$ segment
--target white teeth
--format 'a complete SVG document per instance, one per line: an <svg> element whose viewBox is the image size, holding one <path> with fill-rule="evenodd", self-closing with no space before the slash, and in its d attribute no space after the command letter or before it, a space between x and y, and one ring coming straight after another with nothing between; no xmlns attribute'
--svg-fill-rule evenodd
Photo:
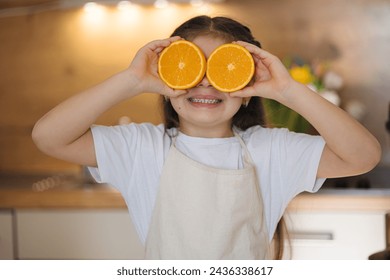
<svg viewBox="0 0 390 280"><path fill-rule="evenodd" d="M192 102L196 103L211 104L215 104L220 103L223 101L220 99L209 99L193 98L189 98L189 101Z"/></svg>

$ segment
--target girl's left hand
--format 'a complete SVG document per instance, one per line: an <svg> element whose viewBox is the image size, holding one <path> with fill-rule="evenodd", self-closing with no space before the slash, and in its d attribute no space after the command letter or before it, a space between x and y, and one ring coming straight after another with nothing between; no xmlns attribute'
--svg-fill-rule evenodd
<svg viewBox="0 0 390 280"><path fill-rule="evenodd" d="M326 144L323 150L317 172L317 178L333 178L357 175L368 172L377 165L381 157L381 148L379 143L373 135L358 122L349 115L343 110L329 102L314 92L306 86L294 80L280 60L275 56L251 44L243 42L236 42L247 48L254 58L255 64L255 78L253 83L241 90L230 94L231 96L242 97L258 96L275 100L295 111L305 118L325 140Z"/></svg>
<svg viewBox="0 0 390 280"><path fill-rule="evenodd" d="M294 82L287 70L279 58L260 48L252 44L238 40L236 43L246 48L253 56L255 64L254 82L253 82L241 90L231 93L231 96L236 97L247 97L256 96L282 101L286 92Z"/></svg>

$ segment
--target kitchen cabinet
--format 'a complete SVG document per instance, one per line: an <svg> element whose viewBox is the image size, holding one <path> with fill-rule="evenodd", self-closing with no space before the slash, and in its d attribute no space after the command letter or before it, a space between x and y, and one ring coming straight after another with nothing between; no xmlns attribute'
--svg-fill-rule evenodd
<svg viewBox="0 0 390 280"><path fill-rule="evenodd" d="M18 252L20 259L143 259L143 247L140 243L130 219L128 212L124 209L93 209L89 210L83 209L61 210L57 209L43 210L16 210L17 226Z"/></svg>
<svg viewBox="0 0 390 280"><path fill-rule="evenodd" d="M14 249L13 242L14 244L13 231L13 220L12 211L10 210L1 210L0 213L0 259L4 260L9 259L14 259Z"/></svg>
<svg viewBox="0 0 390 280"><path fill-rule="evenodd" d="M370 254L381 251L385 248L385 212L379 211L372 212L346 211L295 211L286 214L286 220L290 237L292 259L302 259L306 260L310 259L321 260L353 260L358 259L367 260Z"/></svg>
<svg viewBox="0 0 390 280"><path fill-rule="evenodd" d="M139 241L129 217L127 210L84 210L16 210L18 249L19 259L143 259L143 247ZM290 237L291 251L290 259L341 260L368 259L368 256L385 248L385 227L384 212L332 211L290 211L285 215Z"/></svg>

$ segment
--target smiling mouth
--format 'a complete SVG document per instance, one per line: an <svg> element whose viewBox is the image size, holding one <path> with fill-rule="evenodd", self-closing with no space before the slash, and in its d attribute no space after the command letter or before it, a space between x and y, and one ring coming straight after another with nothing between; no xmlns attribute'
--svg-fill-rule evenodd
<svg viewBox="0 0 390 280"><path fill-rule="evenodd" d="M188 98L188 100L192 103L210 104L217 104L222 102L222 100L220 99L216 99L200 98Z"/></svg>

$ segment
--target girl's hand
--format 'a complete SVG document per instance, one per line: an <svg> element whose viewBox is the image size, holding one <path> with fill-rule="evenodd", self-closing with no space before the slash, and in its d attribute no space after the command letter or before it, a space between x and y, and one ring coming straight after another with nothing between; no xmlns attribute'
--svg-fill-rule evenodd
<svg viewBox="0 0 390 280"><path fill-rule="evenodd" d="M135 79L136 90L140 93L156 93L168 96L177 96L178 94L182 94L186 92L182 90L175 90L167 86L160 78L158 74L158 61L159 55L163 49L171 44L171 43L180 39L180 37L177 36L166 39L153 41L147 44L138 51L130 65L127 70L131 78Z"/></svg>
<svg viewBox="0 0 390 280"><path fill-rule="evenodd" d="M276 100L282 102L285 96L285 94L294 82L287 70L280 60L280 59L264 50L252 44L241 41L236 42L236 43L246 48L253 56L255 64L255 68L254 81L248 86L241 90L231 93L231 96L240 97L258 96Z"/></svg>

